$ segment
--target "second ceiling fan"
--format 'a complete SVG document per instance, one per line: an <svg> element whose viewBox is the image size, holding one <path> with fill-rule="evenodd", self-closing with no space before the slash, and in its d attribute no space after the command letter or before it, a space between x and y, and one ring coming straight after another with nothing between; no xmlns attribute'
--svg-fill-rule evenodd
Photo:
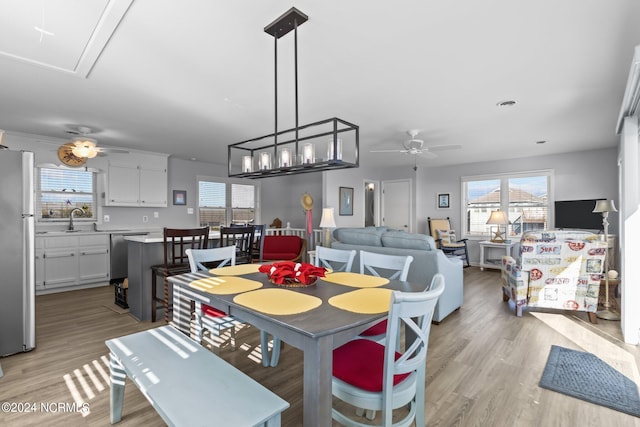
<svg viewBox="0 0 640 427"><path fill-rule="evenodd" d="M407 133L411 138L402 142L404 148L400 149L371 150L372 153L393 152L401 153L407 155L421 156L428 159L432 159L438 157L433 151L442 151L444 150L459 149L463 147L460 145L445 145L425 146L424 140L416 138L420 132L418 129L407 130Z"/></svg>

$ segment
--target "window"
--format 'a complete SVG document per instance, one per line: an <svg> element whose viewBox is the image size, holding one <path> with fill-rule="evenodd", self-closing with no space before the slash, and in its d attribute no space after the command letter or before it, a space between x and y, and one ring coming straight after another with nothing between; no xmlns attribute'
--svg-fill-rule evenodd
<svg viewBox="0 0 640 427"><path fill-rule="evenodd" d="M96 196L94 172L88 171L84 169L38 168L39 173L38 188L39 194L38 201L41 221L56 221L68 219L72 210L76 208L83 209L82 213L76 212L73 217L95 220L96 216Z"/></svg>
<svg viewBox="0 0 640 427"><path fill-rule="evenodd" d="M508 236L515 237L521 235L523 232L548 228L552 200L551 193L553 173L549 170L530 172L484 176L462 177L462 193L465 198L463 221L464 232L465 236L490 237L490 225L486 224L491 212L497 209L508 212L508 217L511 224L508 227Z"/></svg>
<svg viewBox="0 0 640 427"><path fill-rule="evenodd" d="M230 225L232 222L239 223L255 222L256 217L255 213L258 193L256 184L249 184L235 180L227 180L219 178L199 178L198 184L199 192L199 221L201 226L208 226Z"/></svg>

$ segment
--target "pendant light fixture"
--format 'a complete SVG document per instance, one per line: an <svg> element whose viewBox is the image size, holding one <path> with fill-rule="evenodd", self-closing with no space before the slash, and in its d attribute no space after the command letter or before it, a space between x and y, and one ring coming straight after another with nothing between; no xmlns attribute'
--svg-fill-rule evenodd
<svg viewBox="0 0 640 427"><path fill-rule="evenodd" d="M355 168L359 166L359 126L335 117L304 125L299 125L298 104L298 75L297 34L298 27L308 20L308 16L293 7L266 27L264 31L274 37L275 75L275 109L274 132L268 135L228 145L228 175L232 177L251 178L251 179L336 169ZM295 127L287 130L278 130L278 52L277 47L278 39L294 31L295 116Z"/></svg>

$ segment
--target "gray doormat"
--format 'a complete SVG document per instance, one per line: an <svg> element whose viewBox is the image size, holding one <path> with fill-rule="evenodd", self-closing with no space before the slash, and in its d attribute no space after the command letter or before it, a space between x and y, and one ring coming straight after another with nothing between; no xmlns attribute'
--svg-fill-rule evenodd
<svg viewBox="0 0 640 427"><path fill-rule="evenodd" d="M637 385L632 381L591 353L582 352L553 345L551 349L539 386L544 388L555 391L635 416L640 418L640 401Z"/></svg>

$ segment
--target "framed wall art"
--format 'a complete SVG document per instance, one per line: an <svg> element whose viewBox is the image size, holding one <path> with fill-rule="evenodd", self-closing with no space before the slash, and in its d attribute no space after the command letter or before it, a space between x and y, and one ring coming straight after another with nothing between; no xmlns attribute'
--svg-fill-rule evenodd
<svg viewBox="0 0 640 427"><path fill-rule="evenodd" d="M446 209L450 208L450 194L448 193L438 193L437 196L437 207L441 209Z"/></svg>
<svg viewBox="0 0 640 427"><path fill-rule="evenodd" d="M353 215L353 202L354 188L346 187L339 187L339 215L344 216L349 216Z"/></svg>
<svg viewBox="0 0 640 427"><path fill-rule="evenodd" d="M187 192L184 190L173 190L173 205L186 205L187 197Z"/></svg>

